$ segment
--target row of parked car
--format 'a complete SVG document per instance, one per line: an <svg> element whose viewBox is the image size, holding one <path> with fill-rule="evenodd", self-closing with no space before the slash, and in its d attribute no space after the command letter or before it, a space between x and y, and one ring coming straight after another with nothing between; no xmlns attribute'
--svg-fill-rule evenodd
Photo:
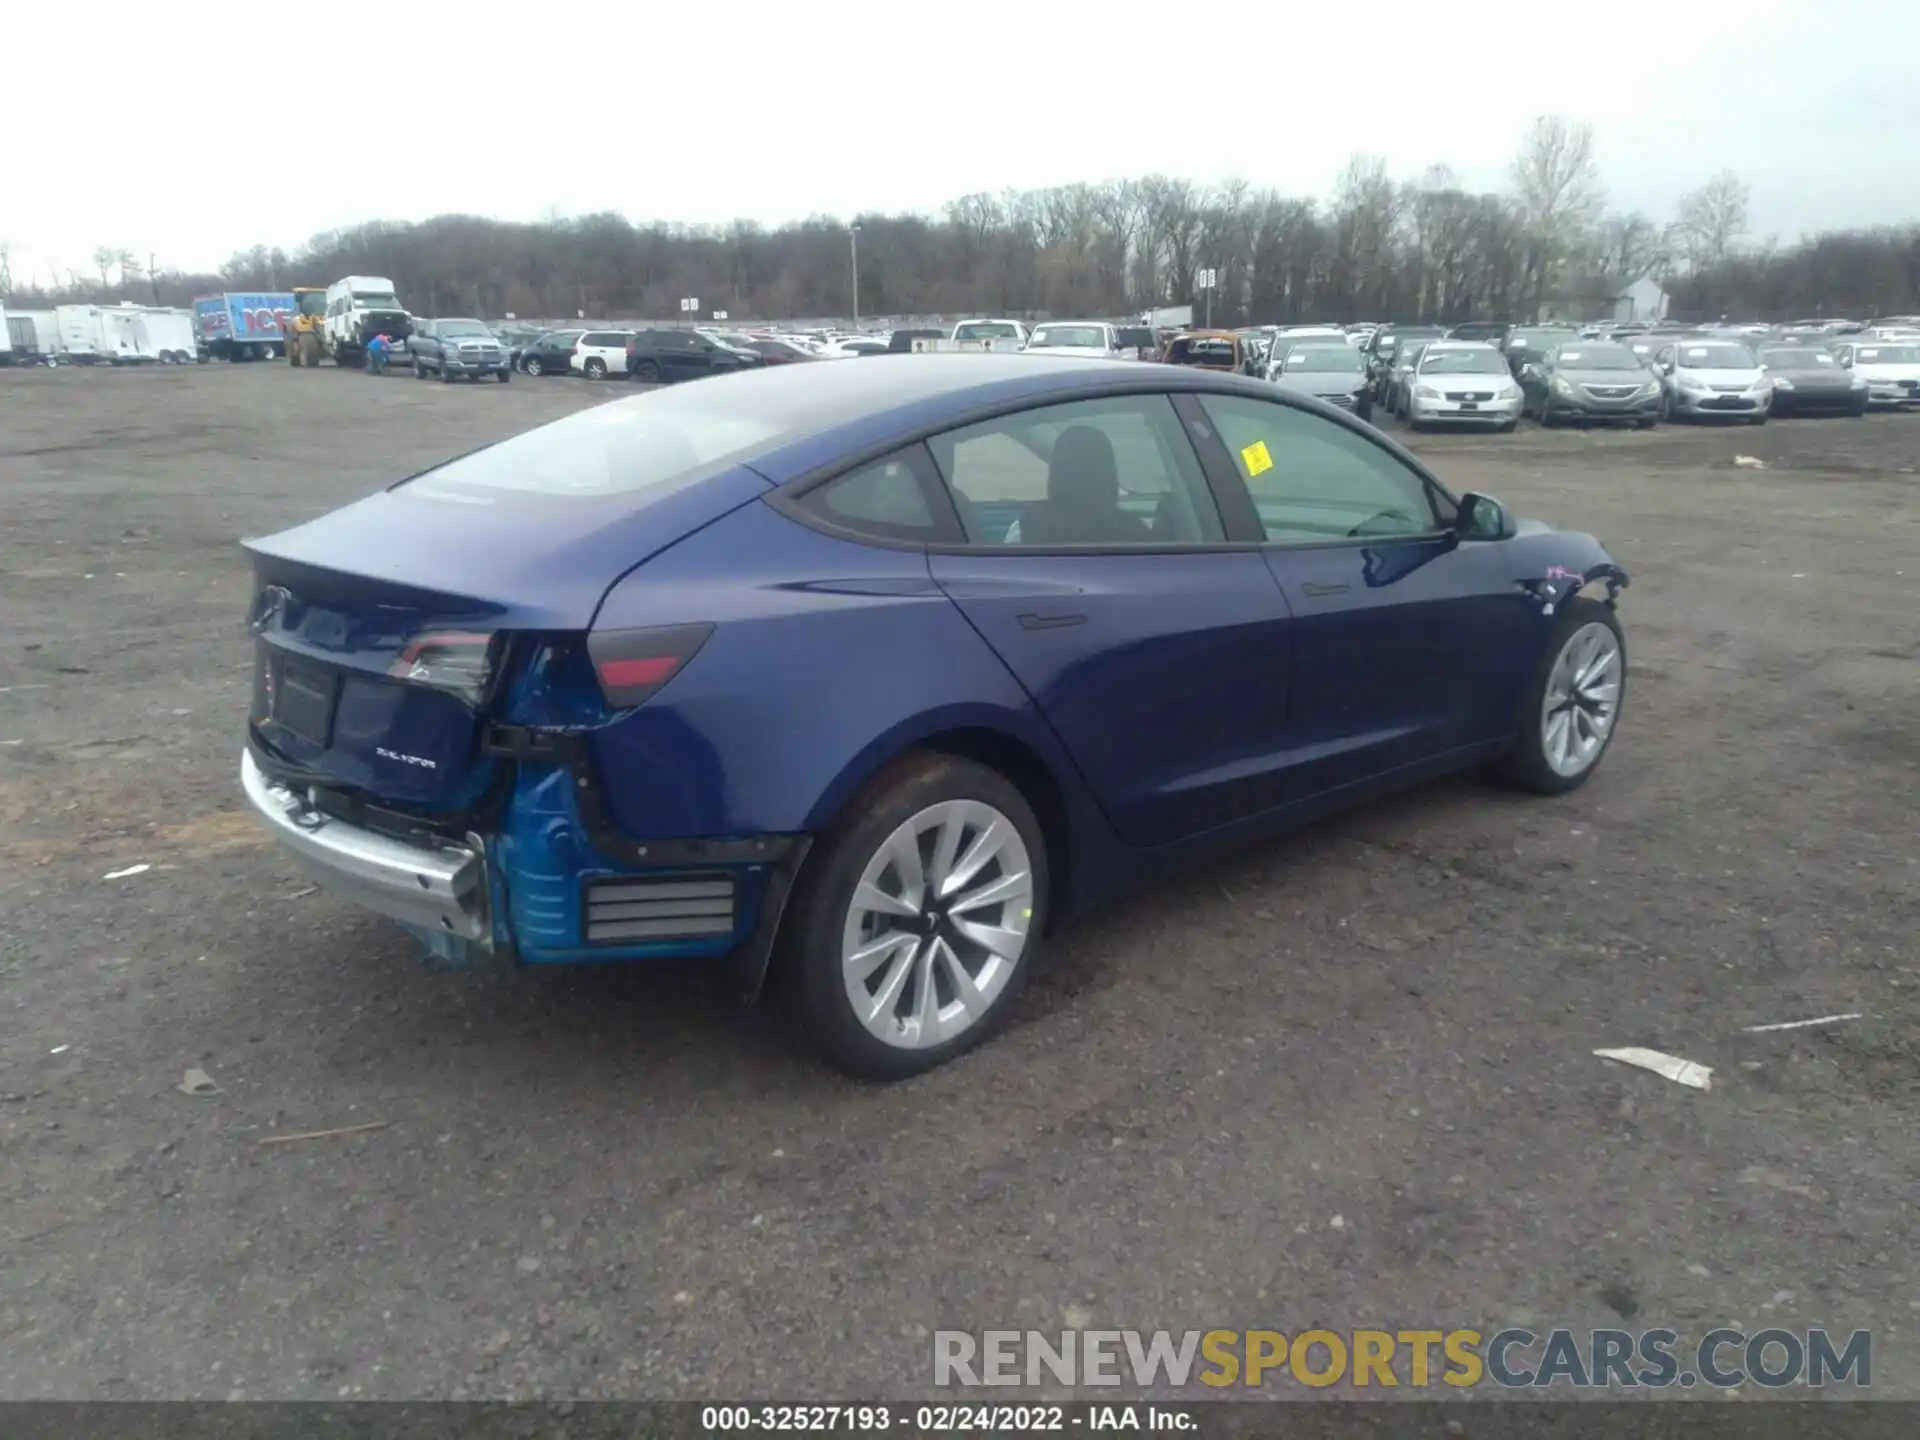
<svg viewBox="0 0 1920 1440"><path fill-rule="evenodd" d="M1760 425L1773 416L1823 412L1852 414L1920 406L1920 332L1897 319L1840 332L1824 327L1587 327L1511 327L1486 321L1459 327L1376 327L1363 337L1337 327L1298 327L1274 333L1263 372L1274 382L1315 394L1367 418L1381 408L1415 429L1453 424L1510 431L1525 417L1544 424L1599 422L1650 427L1663 420L1727 418Z"/></svg>

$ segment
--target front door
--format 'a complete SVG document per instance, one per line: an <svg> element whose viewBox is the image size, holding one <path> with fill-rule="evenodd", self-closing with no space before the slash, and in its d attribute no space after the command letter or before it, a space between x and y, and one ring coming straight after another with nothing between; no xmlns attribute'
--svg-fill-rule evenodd
<svg viewBox="0 0 1920 1440"><path fill-rule="evenodd" d="M1169 399L1157 394L1091 400L1024 411L935 437L927 443L960 513L969 546L929 557L934 578L1014 674L1059 738L1122 838L1139 846L1168 843L1271 809L1281 798L1287 711L1289 613L1263 557L1253 549L1226 549L1218 505Z"/></svg>
<svg viewBox="0 0 1920 1440"><path fill-rule="evenodd" d="M1537 651L1536 620L1498 551L1457 539L1445 497L1404 460L1357 429L1302 407L1252 397L1207 395L1200 402L1221 442L1207 450L1216 465L1229 460L1251 499L1267 543L1263 554L1290 607L1293 634L1288 799L1301 799L1379 777L1500 736L1511 723L1515 678Z"/></svg>

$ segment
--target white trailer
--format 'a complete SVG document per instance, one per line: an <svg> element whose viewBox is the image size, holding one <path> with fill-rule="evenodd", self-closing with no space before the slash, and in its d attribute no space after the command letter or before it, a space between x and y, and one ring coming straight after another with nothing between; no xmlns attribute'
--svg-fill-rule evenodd
<svg viewBox="0 0 1920 1440"><path fill-rule="evenodd" d="M55 311L58 343L63 355L73 363L92 364L112 357L103 329L102 313L97 306L86 305L57 306Z"/></svg>
<svg viewBox="0 0 1920 1440"><path fill-rule="evenodd" d="M5 326L11 346L10 363L17 365L52 364L60 352L57 321L54 311L31 311L9 310L5 316Z"/></svg>
<svg viewBox="0 0 1920 1440"><path fill-rule="evenodd" d="M166 364L185 364L194 361L196 347L193 312L165 307L139 305L131 302L123 302L118 306L102 309L102 332L107 345L107 359L116 364L156 362Z"/></svg>
<svg viewBox="0 0 1920 1440"><path fill-rule="evenodd" d="M15 363L14 349L11 337L11 328L4 307L0 307L0 365L11 365Z"/></svg>

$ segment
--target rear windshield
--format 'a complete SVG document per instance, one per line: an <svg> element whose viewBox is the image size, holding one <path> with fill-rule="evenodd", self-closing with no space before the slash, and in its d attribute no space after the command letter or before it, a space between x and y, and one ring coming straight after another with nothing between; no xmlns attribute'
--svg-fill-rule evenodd
<svg viewBox="0 0 1920 1440"><path fill-rule="evenodd" d="M468 320L440 321L436 328L441 336L452 338L467 337L491 337L491 332L481 322Z"/></svg>
<svg viewBox="0 0 1920 1440"><path fill-rule="evenodd" d="M1035 330L1029 342L1029 348L1064 347L1095 348L1107 348L1106 332L1099 326L1044 326Z"/></svg>
<svg viewBox="0 0 1920 1440"><path fill-rule="evenodd" d="M546 496L591 498L656 491L664 494L718 471L733 461L760 448L793 427L748 406L722 403L675 388L599 405L451 461L403 483L412 494L472 503L478 492L513 492Z"/></svg>
<svg viewBox="0 0 1920 1440"><path fill-rule="evenodd" d="M1540 349L1575 338L1574 332L1570 331L1516 331L1509 334L1508 343L1510 349L1526 348L1531 349Z"/></svg>
<svg viewBox="0 0 1920 1440"><path fill-rule="evenodd" d="M1124 348L1149 348L1157 344L1154 332L1148 327L1120 327L1116 332L1116 344Z"/></svg>
<svg viewBox="0 0 1920 1440"><path fill-rule="evenodd" d="M1237 358L1234 341L1221 339L1181 339L1174 342L1167 357L1170 363L1182 363L1208 365L1217 364L1233 364Z"/></svg>
<svg viewBox="0 0 1920 1440"><path fill-rule="evenodd" d="M1853 353L1857 363L1876 364L1894 364L1913 363L1920 358L1920 347L1904 345L1858 346Z"/></svg>
<svg viewBox="0 0 1920 1440"><path fill-rule="evenodd" d="M992 339L1019 339L1019 329L1009 322L964 322L955 328L953 338L957 341Z"/></svg>
<svg viewBox="0 0 1920 1440"><path fill-rule="evenodd" d="M1802 347L1771 349L1763 352L1761 356L1763 364L1770 367L1807 369L1819 366L1837 366L1837 361L1830 352Z"/></svg>

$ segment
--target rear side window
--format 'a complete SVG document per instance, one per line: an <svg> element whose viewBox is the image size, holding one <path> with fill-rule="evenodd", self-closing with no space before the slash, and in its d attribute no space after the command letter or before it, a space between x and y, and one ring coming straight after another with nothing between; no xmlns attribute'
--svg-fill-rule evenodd
<svg viewBox="0 0 1920 1440"><path fill-rule="evenodd" d="M833 525L878 539L916 541L924 543L955 538L936 516L930 498L938 484L924 450L915 446L856 469L808 492L799 502L802 508Z"/></svg>
<svg viewBox="0 0 1920 1440"><path fill-rule="evenodd" d="M1070 403L1008 415L933 438L927 445L952 493L969 542L978 545L1178 545L1217 542L1224 538L1221 522L1198 462L1167 395L1141 395Z"/></svg>
<svg viewBox="0 0 1920 1440"><path fill-rule="evenodd" d="M410 493L471 503L489 492L588 498L656 492L667 493L717 473L783 434L783 425L770 418L689 398L679 391L662 390L585 410L455 460L401 483Z"/></svg>

